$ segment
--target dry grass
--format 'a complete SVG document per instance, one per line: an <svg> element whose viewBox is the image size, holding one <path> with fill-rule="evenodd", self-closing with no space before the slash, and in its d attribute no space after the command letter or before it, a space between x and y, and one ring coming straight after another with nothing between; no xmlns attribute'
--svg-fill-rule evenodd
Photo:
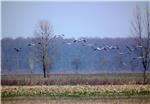
<svg viewBox="0 0 150 104"><path fill-rule="evenodd" d="M78 96L76 97L85 96L128 96L145 95L150 95L150 85L100 85L102 86L96 85L98 86L83 85L69 86L71 85L60 86L54 85L56 86L2 86L1 94L2 92L2 97L15 96Z"/></svg>
<svg viewBox="0 0 150 104"><path fill-rule="evenodd" d="M43 76L41 75L2 75L2 77L1 84L4 85L115 85L132 84L142 84L143 80L142 74L140 73L121 73L117 74L87 74L83 75L81 74L77 75L73 74L53 74L48 76L48 78L43 78ZM150 73L148 77L149 79L147 81L149 85L150 83Z"/></svg>

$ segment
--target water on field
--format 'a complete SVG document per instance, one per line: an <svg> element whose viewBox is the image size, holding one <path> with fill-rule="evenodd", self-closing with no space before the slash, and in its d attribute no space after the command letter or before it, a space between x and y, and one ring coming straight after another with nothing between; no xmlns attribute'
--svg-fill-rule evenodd
<svg viewBox="0 0 150 104"><path fill-rule="evenodd" d="M0 103L5 104L150 104L150 97L130 98L81 98L83 99L79 98L55 98L51 99L53 98L43 97L31 97L33 98L25 97L21 97L17 98L2 98L2 102Z"/></svg>

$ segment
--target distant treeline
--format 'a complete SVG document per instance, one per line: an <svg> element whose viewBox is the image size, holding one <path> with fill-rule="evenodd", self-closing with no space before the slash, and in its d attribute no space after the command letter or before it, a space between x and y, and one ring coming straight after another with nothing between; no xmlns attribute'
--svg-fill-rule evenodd
<svg viewBox="0 0 150 104"><path fill-rule="evenodd" d="M130 38L102 38L104 39L96 38L83 38L86 39L86 43L79 42L77 43L73 43L74 39L64 39L60 37L55 40L53 44L53 48L49 47L51 48L49 52L50 56L50 60L51 67L49 67L49 73L101 73L106 72L104 73L119 72L138 72L143 70L143 68L140 62L139 61L141 60L133 60L133 57L137 56L136 55L136 51L134 52L130 52L130 54L118 54L119 52L128 53L129 51L126 46L132 47L133 44L134 46L134 39ZM10 38L3 38L1 41L1 62L2 74L9 74L14 73L12 74L27 73L42 73L42 70L40 65L35 56L36 54L34 50L34 46L28 46L28 44L32 43L32 38L18 38L14 39ZM118 46L120 50L109 50L95 51L92 47L84 46L84 44L92 44L96 46L96 47L113 46ZM20 52L16 52L15 48L21 48ZM69 42L74 44L67 44L65 43L70 43Z"/></svg>

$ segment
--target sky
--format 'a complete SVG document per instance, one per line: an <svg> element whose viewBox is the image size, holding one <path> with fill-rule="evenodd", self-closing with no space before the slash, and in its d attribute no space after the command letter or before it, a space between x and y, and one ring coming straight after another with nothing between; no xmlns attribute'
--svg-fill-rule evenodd
<svg viewBox="0 0 150 104"><path fill-rule="evenodd" d="M53 27L55 35L64 34L66 38L92 37L94 38L97 37L103 38L108 37L114 38L119 37L127 37L131 36L131 21L133 21L133 14L135 10L136 5L139 5L142 9L146 3L147 2L128 2L107 2L102 1L88 2L55 2L50 1L44 2L40 1L36 2L31 1L21 2L17 1L15 2L7 1L3 1L1 7L2 5L2 22L2 38L6 37L10 37L14 38L19 37L33 37L34 32L39 21L44 20L49 21L49 22Z"/></svg>

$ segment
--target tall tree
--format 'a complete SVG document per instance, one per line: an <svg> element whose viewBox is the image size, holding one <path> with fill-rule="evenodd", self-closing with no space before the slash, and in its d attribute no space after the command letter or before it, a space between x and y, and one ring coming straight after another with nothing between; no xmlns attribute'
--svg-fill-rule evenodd
<svg viewBox="0 0 150 104"><path fill-rule="evenodd" d="M78 74L78 70L80 65L81 65L81 62L79 58L75 58L72 62L73 63L71 63L74 69L75 69L75 73Z"/></svg>
<svg viewBox="0 0 150 104"><path fill-rule="evenodd" d="M45 78L47 77L47 73L48 69L52 66L49 66L52 64L50 64L52 61L52 59L50 59L49 51L49 47L54 44L52 43L54 39L55 36L54 35L53 29L51 24L47 21L40 21L36 30L35 31L35 37L34 42L36 51L37 59L37 60L42 66L44 77Z"/></svg>
<svg viewBox="0 0 150 104"><path fill-rule="evenodd" d="M150 60L150 9L148 4L147 4L145 9L144 10L140 9L137 5L136 9L135 18L133 22L132 23L132 30L135 37L135 47L137 54L137 58L135 59L140 59L143 67L144 68L143 73L143 83L145 84L147 80L147 72L149 68Z"/></svg>

